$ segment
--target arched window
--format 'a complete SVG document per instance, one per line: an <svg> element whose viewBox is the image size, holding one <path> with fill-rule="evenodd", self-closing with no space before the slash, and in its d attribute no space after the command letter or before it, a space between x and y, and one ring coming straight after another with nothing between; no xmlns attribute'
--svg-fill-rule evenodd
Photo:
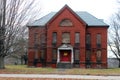
<svg viewBox="0 0 120 80"><path fill-rule="evenodd" d="M67 19L63 19L60 23L60 26L73 26L73 24L71 20Z"/></svg>

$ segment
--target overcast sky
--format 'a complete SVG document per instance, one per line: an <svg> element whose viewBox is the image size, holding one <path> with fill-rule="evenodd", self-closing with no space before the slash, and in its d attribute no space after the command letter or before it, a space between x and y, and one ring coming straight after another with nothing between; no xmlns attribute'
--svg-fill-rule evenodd
<svg viewBox="0 0 120 80"><path fill-rule="evenodd" d="M72 9L75 11L86 11L98 18L107 20L111 15L117 11L118 5L116 1L117 0L38 0L38 2L40 5L42 14L40 15L45 15L52 11L57 11L59 10L66 4Z"/></svg>

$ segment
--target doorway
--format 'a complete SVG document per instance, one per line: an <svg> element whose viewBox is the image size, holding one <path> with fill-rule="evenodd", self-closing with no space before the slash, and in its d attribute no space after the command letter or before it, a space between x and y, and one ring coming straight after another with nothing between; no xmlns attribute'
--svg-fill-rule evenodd
<svg viewBox="0 0 120 80"><path fill-rule="evenodd" d="M60 50L60 62L71 62L71 50Z"/></svg>

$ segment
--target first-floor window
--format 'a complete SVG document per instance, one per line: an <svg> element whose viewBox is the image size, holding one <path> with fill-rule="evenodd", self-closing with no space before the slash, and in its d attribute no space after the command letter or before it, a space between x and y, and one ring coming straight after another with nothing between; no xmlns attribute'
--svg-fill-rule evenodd
<svg viewBox="0 0 120 80"><path fill-rule="evenodd" d="M45 59L45 50L43 49L42 48L40 58L43 59Z"/></svg>
<svg viewBox="0 0 120 80"><path fill-rule="evenodd" d="M88 50L86 52L86 60L90 60L91 56L91 52L92 51Z"/></svg>
<svg viewBox="0 0 120 80"><path fill-rule="evenodd" d="M52 60L57 60L57 49L53 49L52 52Z"/></svg>
<svg viewBox="0 0 120 80"><path fill-rule="evenodd" d="M79 49L75 49L74 60L76 61L80 59L80 50Z"/></svg>
<svg viewBox="0 0 120 80"><path fill-rule="evenodd" d="M97 62L100 62L101 60L101 55L102 57L101 50L97 50L96 59L97 57Z"/></svg>
<svg viewBox="0 0 120 80"><path fill-rule="evenodd" d="M86 67L89 68L91 67L91 60L90 62L91 56L91 50L86 50Z"/></svg>
<svg viewBox="0 0 120 80"><path fill-rule="evenodd" d="M36 48L35 53L35 57L33 58L38 59L38 50Z"/></svg>

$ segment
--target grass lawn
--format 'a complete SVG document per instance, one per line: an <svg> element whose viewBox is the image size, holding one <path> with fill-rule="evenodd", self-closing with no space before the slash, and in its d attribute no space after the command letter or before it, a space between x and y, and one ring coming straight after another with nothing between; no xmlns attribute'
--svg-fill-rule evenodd
<svg viewBox="0 0 120 80"><path fill-rule="evenodd" d="M25 65L6 65L6 68L5 69L1 69L0 72L0 74L4 73L17 74L73 74L80 75L78 74L85 75L120 75L120 68L110 69L82 69L78 68L66 69L62 69L48 68L29 68Z"/></svg>

